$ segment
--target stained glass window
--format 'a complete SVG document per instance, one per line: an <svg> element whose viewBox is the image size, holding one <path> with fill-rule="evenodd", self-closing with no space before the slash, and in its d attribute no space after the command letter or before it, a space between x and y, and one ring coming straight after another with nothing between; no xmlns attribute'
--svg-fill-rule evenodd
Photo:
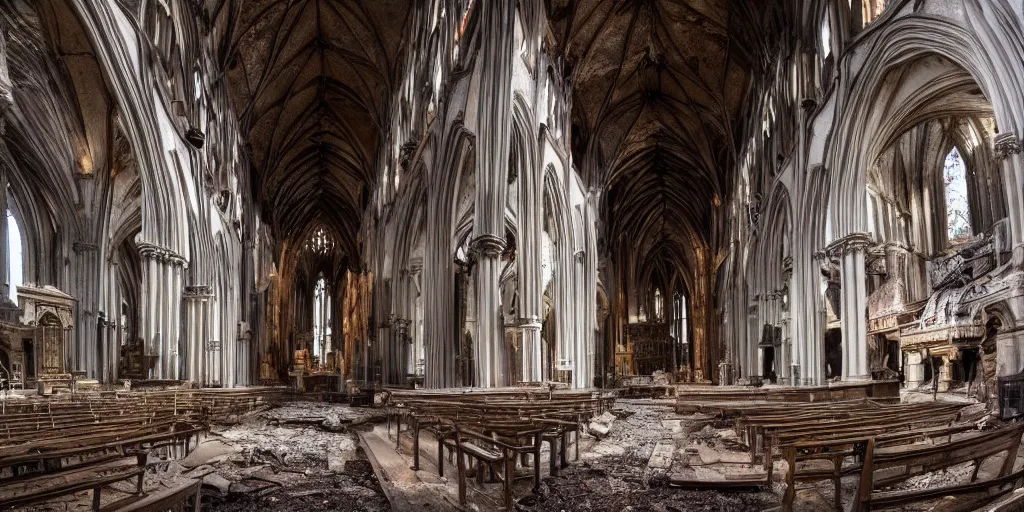
<svg viewBox="0 0 1024 512"><path fill-rule="evenodd" d="M957 147L953 147L945 159L944 170L944 179L946 199L947 225L947 234L950 242L972 236L970 223L966 176L966 168Z"/></svg>

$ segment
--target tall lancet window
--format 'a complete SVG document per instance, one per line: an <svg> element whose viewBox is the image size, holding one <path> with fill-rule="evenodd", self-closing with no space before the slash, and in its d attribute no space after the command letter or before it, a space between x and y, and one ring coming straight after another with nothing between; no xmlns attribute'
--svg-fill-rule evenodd
<svg viewBox="0 0 1024 512"><path fill-rule="evenodd" d="M654 302L653 306L654 310L654 321L660 321L664 318L663 313L663 304L660 289L655 289L654 298Z"/></svg>
<svg viewBox="0 0 1024 512"><path fill-rule="evenodd" d="M954 146L945 160L943 177L945 186L947 222L947 233L949 241L956 241L972 236L971 230L965 165L957 148Z"/></svg>
<svg viewBox="0 0 1024 512"><path fill-rule="evenodd" d="M674 341L676 353L677 361L681 366L687 364L687 358L689 353L688 346L689 341L688 336L688 309L685 295L677 292L673 297L673 314L670 325L670 334Z"/></svg>
<svg viewBox="0 0 1024 512"><path fill-rule="evenodd" d="M8 276L10 289L9 290L9 297L15 303L17 303L17 287L23 285L23 266L22 241L20 229L14 217L8 209L7 213L8 233L8 242L9 272Z"/></svg>
<svg viewBox="0 0 1024 512"><path fill-rule="evenodd" d="M314 329L314 335L312 351L315 359L320 365L324 364L324 357L331 347L331 323L332 319L331 306L331 298L328 289L326 280L321 274L314 289L314 317L313 321Z"/></svg>

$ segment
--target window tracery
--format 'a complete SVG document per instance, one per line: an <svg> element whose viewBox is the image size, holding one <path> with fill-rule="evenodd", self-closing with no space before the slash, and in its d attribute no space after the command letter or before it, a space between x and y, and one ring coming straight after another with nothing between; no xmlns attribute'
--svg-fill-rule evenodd
<svg viewBox="0 0 1024 512"><path fill-rule="evenodd" d="M307 241L305 245L306 249L316 254L324 255L330 252L334 247L334 241L322 227L318 227L313 233Z"/></svg>

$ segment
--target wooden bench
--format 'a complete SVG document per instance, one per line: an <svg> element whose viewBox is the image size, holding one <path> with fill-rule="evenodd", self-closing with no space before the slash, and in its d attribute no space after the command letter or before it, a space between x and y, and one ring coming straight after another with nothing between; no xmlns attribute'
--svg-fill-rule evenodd
<svg viewBox="0 0 1024 512"><path fill-rule="evenodd" d="M201 491L203 480L199 478L141 498L134 497L103 507L100 512L165 512L169 510L187 510L187 504L191 499L193 512L201 512Z"/></svg>
<svg viewBox="0 0 1024 512"><path fill-rule="evenodd" d="M583 392L556 391L548 389L514 388L505 390L488 390L479 393L399 390L385 392L385 404L388 409L388 434L392 424L396 425L396 449L400 449L403 422L411 433L413 445L413 468L419 469L419 442L422 429L431 432L438 441L439 473L444 474L445 450L455 457L458 473L460 504L466 504L466 477L471 465L475 465L478 485L483 485L484 471L490 471L493 480L500 479L506 508L512 509L512 486L517 476L516 469L518 460L525 469L528 459L532 457L534 487L539 489L541 472L541 445L546 442L551 446L550 474L557 474L558 468L566 465L570 436L575 435L577 458L579 454L579 434L585 421L611 406L615 396Z"/></svg>
<svg viewBox="0 0 1024 512"><path fill-rule="evenodd" d="M809 441L790 444L783 448L784 458L787 462L786 489L783 499L783 511L792 511L797 483L831 480L835 488L834 505L837 510L841 509L841 479L846 476L860 475L856 511L866 511L897 502L905 504L922 500L931 495L929 490L896 493L876 492L875 487L892 485L912 477L972 461L976 466L970 482L959 491L1001 486L1011 473L1024 429L1024 423L976 433L965 433L951 429L944 431L934 428L931 433L951 438L947 442L903 444L904 439L883 436ZM997 478L982 482L976 482L979 468L984 459L1005 452L1006 456ZM951 486L955 491L960 486ZM893 433L900 437L904 433Z"/></svg>
<svg viewBox="0 0 1024 512"><path fill-rule="evenodd" d="M114 460L77 466L71 470L59 473L45 473L4 485L0 492L0 503L5 510L37 504L62 496L70 495L83 491L92 491L92 511L99 512L102 489L114 483L127 480L136 479L135 493L141 494L143 477L145 468L145 457L123 457Z"/></svg>

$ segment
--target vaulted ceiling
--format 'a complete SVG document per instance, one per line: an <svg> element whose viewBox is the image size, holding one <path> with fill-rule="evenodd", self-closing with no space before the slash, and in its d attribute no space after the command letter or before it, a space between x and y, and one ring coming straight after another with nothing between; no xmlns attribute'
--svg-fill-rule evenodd
<svg viewBox="0 0 1024 512"><path fill-rule="evenodd" d="M320 225L333 233L347 254L356 251L356 236L373 185L377 148L393 92L406 21L415 3L411 0L222 0L213 12L228 45L224 50L231 95L243 132L247 133L260 200L265 214L283 239L301 237Z"/></svg>
<svg viewBox="0 0 1024 512"><path fill-rule="evenodd" d="M773 2L734 2L727 0L548 0L552 34L573 88L573 133L575 161L588 185L605 190L605 226L610 244L628 237L648 253L674 253L680 264L692 260L694 247L710 245L715 209L725 203L736 150L735 138L749 88L751 60L734 20ZM233 101L243 131L248 134L258 196L264 212L282 239L300 237L320 225L334 233L345 253L357 251L356 235L373 186L379 142L396 81L406 24L417 2L410 0L208 0L217 4L211 11L224 37L222 52Z"/></svg>
<svg viewBox="0 0 1024 512"><path fill-rule="evenodd" d="M667 253L691 261L693 246L710 243L714 210L725 203L736 150L737 120L742 117L751 75L749 52L737 39L733 18L740 7L728 0L551 0L554 37L564 53L573 83L574 160L585 172L588 185L605 189L603 205L609 245L618 245L627 241L652 257L662 259Z"/></svg>

